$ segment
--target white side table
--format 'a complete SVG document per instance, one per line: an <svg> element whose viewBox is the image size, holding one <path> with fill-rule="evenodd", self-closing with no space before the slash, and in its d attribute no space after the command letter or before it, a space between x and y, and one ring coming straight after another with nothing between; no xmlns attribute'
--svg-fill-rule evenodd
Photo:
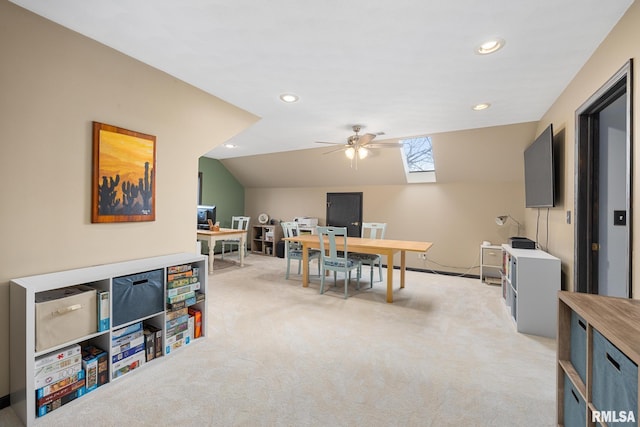
<svg viewBox="0 0 640 427"><path fill-rule="evenodd" d="M502 261L503 257L502 248L500 245L480 245L480 279L482 283L494 285L500 285L501 283L500 272L502 268Z"/></svg>

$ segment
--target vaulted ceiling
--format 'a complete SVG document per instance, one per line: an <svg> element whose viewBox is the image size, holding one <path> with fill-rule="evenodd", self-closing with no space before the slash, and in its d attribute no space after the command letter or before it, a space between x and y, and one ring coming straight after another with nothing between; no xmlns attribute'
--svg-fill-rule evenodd
<svg viewBox="0 0 640 427"><path fill-rule="evenodd" d="M36 0L11 0L21 6L172 75L261 117L259 122L230 141L236 148L213 147L208 155L218 159L315 148L315 141L345 142L353 124L363 124L365 132L385 132L386 139L536 121L546 111L634 0L541 0L522 2L503 0L452 0L444 2L405 0L365 0L306 2L291 0L258 1L184 0L131 1L127 0L58 0L51 2ZM492 55L480 56L473 49L492 36L504 39L505 47ZM285 104L278 97L285 92L300 96L297 103ZM471 107L479 103L491 103L491 108L475 112Z"/></svg>

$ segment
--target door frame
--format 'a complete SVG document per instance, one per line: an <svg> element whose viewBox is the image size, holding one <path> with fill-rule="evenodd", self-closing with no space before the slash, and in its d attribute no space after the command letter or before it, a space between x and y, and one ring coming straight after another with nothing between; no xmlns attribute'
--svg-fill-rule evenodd
<svg viewBox="0 0 640 427"><path fill-rule="evenodd" d="M599 158L599 113L626 92L626 153L627 159L626 164L627 188L626 195L627 227L627 247L628 251L626 261L628 298L632 297L632 244L633 216L632 211L633 177L632 173L633 161L633 80L633 59L630 60L621 68L599 89L576 110L575 117L575 167L574 178L575 182L574 229L575 234L574 253L574 290L580 292L598 294L597 280L593 280L594 274L597 275L597 265L593 252L598 250L597 233L598 219L594 218L593 209L598 203L598 177L597 162Z"/></svg>

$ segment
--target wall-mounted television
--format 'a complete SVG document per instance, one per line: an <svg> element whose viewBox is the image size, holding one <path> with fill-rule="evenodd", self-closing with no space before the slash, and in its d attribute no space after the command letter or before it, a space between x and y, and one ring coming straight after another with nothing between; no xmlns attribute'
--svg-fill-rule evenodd
<svg viewBox="0 0 640 427"><path fill-rule="evenodd" d="M209 230L209 224L208 220L211 220L215 225L216 221L216 206L210 205L197 205L197 225L198 229L204 229Z"/></svg>
<svg viewBox="0 0 640 427"><path fill-rule="evenodd" d="M555 177L553 145L553 127L551 123L535 140L524 152L525 192L525 206L528 208L555 207Z"/></svg>

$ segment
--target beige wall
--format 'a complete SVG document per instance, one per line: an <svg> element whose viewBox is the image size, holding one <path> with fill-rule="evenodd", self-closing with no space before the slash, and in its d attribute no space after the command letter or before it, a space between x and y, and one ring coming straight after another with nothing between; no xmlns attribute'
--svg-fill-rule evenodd
<svg viewBox="0 0 640 427"><path fill-rule="evenodd" d="M326 211L325 204L327 192L363 192L363 221L388 223L386 237L392 239L431 241L434 245L428 254L429 261L418 260L417 255L412 254L407 257L407 266L462 273L478 274L477 266L479 261L479 245L485 240L503 244L509 236L517 234L515 227L497 227L493 219L498 215L510 212L516 217L521 217L524 203L522 182L493 182L485 183L422 184L395 186L322 187L302 188L257 188L247 189L245 207L247 214L255 219L260 212L267 212L272 219L289 220L296 216L318 217L321 223L325 225ZM399 257L394 262L399 266Z"/></svg>
<svg viewBox="0 0 640 427"><path fill-rule="evenodd" d="M0 341L0 397L9 394L9 331L8 282L12 278L77 267L177 252L193 251L195 246L194 211L196 200L198 157L255 122L255 117L154 69L1 0L0 5L0 51L3 55L0 70L0 192L2 199L0 206ZM91 124L94 120L157 136L156 221L147 223L90 224L91 144Z"/></svg>
<svg viewBox="0 0 640 427"><path fill-rule="evenodd" d="M562 153L560 166L563 170L561 185L561 196L557 207L550 210L549 225L551 238L549 246L550 252L561 258L563 272L571 289L573 289L574 239L574 224L566 224L565 216L567 210L574 211L575 131L575 111L593 94L603 85L632 57L635 61L632 81L638 82L638 58L640 54L640 2L635 2L581 70L571 82L549 110L545 113L538 126L537 133L541 132L549 123L553 123L555 133L561 143ZM634 169L633 222L640 225L640 215L638 190L640 179L636 171L640 161L640 151L634 148ZM633 110L634 146L640 127L638 116L640 109L640 98L635 89L633 95ZM632 290L634 298L640 299L640 285L638 279L638 257L636 249L632 257L634 275ZM526 222L529 230L535 227L536 210L528 209L526 213ZM640 247L640 235L636 226L632 246L636 248Z"/></svg>
<svg viewBox="0 0 640 427"><path fill-rule="evenodd" d="M418 260L416 255L409 256L407 262L410 267L423 268L460 273L478 274L479 245L486 240L496 243L505 243L509 237L517 234L517 229L512 222L500 228L494 222L497 215L510 214L521 221L524 216L523 150L533 139L537 124L532 122L519 124L437 134L432 135L438 182L433 184L387 185L378 184L379 175L403 174L399 153L381 149L372 168L369 157L361 163L357 171L353 170L338 157L333 159L323 155L316 150L310 150L224 160L223 164L245 179L245 212L254 218L263 211L275 219L290 220L296 216L319 217L321 224L325 224L326 211L325 204L327 192L363 192L363 221L388 222L387 238L430 241L435 243L428 255L429 261ZM263 178L258 182L252 179L256 167L263 172ZM308 185L310 176L315 178L313 186ZM289 185L277 186L272 183Z"/></svg>

